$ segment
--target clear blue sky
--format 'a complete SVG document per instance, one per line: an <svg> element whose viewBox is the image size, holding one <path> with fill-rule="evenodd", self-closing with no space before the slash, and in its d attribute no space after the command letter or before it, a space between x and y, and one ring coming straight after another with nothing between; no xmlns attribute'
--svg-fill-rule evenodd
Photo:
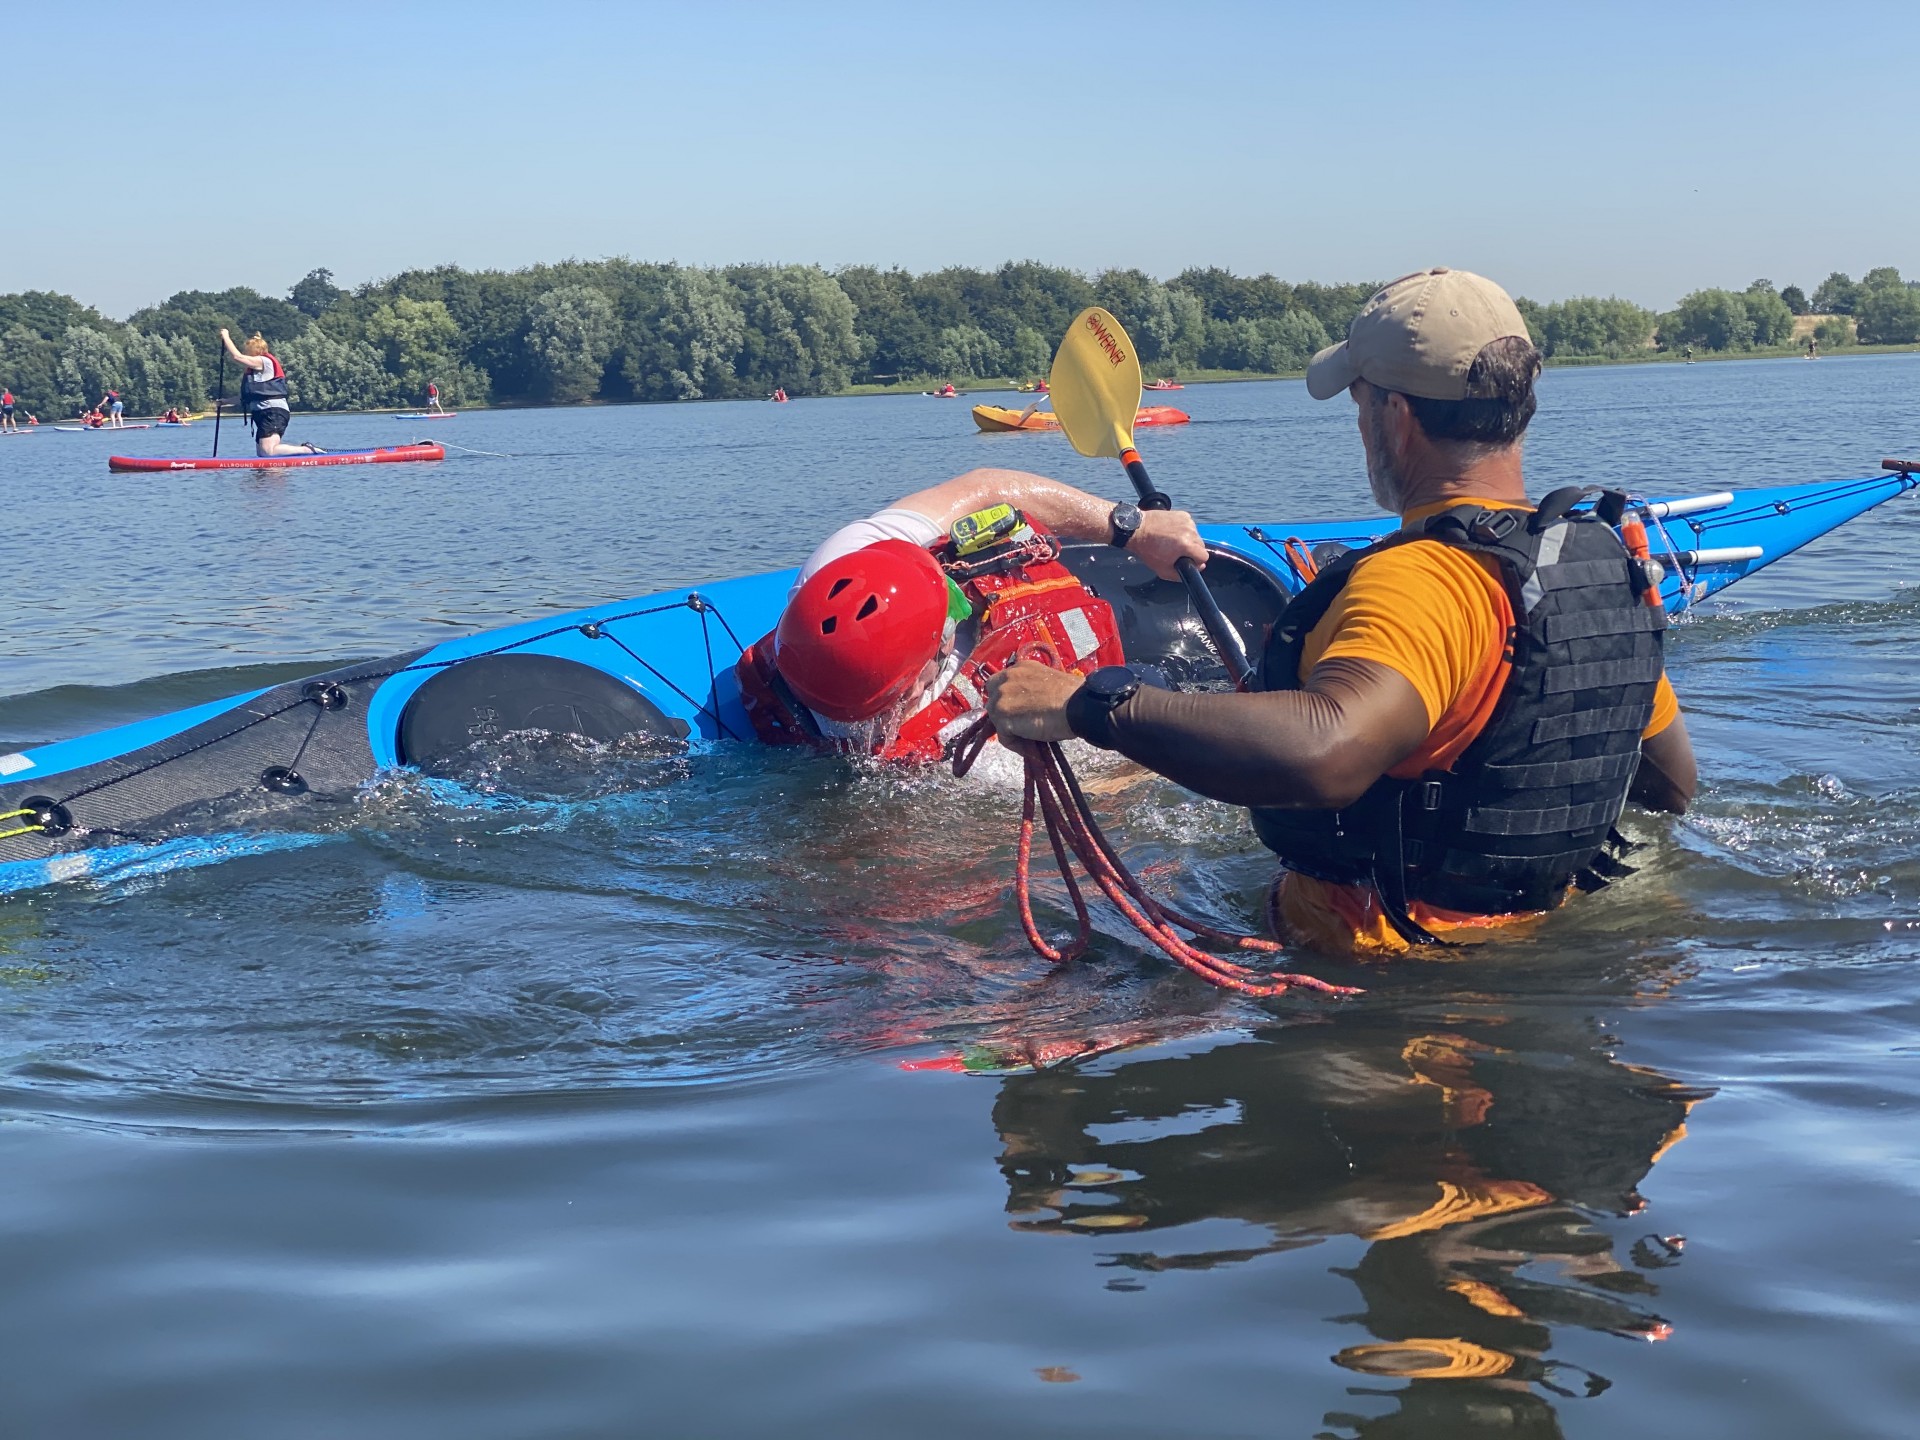
<svg viewBox="0 0 1920 1440"><path fill-rule="evenodd" d="M448 4L170 5L15 0L0 23L0 126L11 172L0 195L0 290L60 289L118 316L180 289L246 284L276 294L317 265L347 284L436 263L508 268L566 257L900 264L915 270L1028 257L1090 269L1132 264L1165 277L1196 263L1309 280L1385 278L1431 262L1478 269L1537 299L1610 292L1662 307L1698 285L1799 282L1886 263L1920 275L1920 201L1909 63L1920 47L1920 4L1478 4L1036 3L1021 5Z"/></svg>

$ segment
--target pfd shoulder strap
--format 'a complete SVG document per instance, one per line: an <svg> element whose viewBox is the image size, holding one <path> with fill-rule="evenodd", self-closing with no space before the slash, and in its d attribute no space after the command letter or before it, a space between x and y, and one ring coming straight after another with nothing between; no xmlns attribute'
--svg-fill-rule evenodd
<svg viewBox="0 0 1920 1440"><path fill-rule="evenodd" d="M1255 681L1262 690L1283 690L1299 688L1298 669L1306 638L1330 609L1360 562L1385 550L1423 538L1418 532L1399 532L1360 548L1348 550L1322 565L1315 577L1292 598L1270 632Z"/></svg>

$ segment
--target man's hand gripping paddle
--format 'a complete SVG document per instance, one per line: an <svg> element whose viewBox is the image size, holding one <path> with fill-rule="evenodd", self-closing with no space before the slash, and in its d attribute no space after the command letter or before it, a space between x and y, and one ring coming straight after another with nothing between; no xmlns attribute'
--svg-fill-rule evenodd
<svg viewBox="0 0 1920 1440"><path fill-rule="evenodd" d="M1090 915L1074 862L1144 937L1181 967L1212 984L1251 996L1278 996L1299 988L1335 997L1359 992L1306 975L1264 971L1201 947L1272 953L1284 948L1275 940L1226 932L1183 913L1148 893L1103 832L1058 743L1008 740L1026 764L1016 867L1016 898L1029 943L1042 957L1061 963L1082 954L1093 938ZM1126 467L1145 509L1171 509L1170 498L1155 489L1131 439L1142 390L1141 371L1129 337L1110 313L1095 307L1078 316L1057 354L1050 381L1055 412L1075 448L1088 457L1118 457ZM1077 935L1064 946L1054 946L1040 932L1031 904L1030 866L1037 817L1044 820L1049 845L1076 914ZM1244 688L1250 667L1241 640L1213 598L1193 560L1182 558L1177 565L1215 646L1237 683ZM983 721L956 748L955 774L963 773L984 742L989 722Z"/></svg>
<svg viewBox="0 0 1920 1440"><path fill-rule="evenodd" d="M1054 411L1070 441L1082 456L1120 458L1136 488L1142 509L1171 509L1171 499L1154 486L1133 442L1133 426L1142 395L1142 373L1135 348L1121 324L1108 311L1094 306L1075 318L1055 357L1050 383ZM1193 559L1182 557L1176 565L1212 642L1238 687L1245 689L1251 669L1242 639L1220 608Z"/></svg>

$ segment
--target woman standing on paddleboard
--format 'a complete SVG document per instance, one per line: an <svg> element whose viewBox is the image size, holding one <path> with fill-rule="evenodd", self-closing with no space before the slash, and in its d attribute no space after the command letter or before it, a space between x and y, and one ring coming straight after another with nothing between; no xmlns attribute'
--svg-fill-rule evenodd
<svg viewBox="0 0 1920 1440"><path fill-rule="evenodd" d="M262 336L257 332L245 344L244 351L235 347L226 328L218 332L227 353L242 369L240 407L254 426L257 455L268 456L284 453L324 453L310 443L297 446L283 444L282 440L290 418L289 389L281 363L270 353Z"/></svg>

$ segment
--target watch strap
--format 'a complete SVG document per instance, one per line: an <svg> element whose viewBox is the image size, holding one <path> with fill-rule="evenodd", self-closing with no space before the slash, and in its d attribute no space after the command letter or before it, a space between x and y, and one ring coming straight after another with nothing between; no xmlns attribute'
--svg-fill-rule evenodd
<svg viewBox="0 0 1920 1440"><path fill-rule="evenodd" d="M1099 748L1113 751L1118 748L1113 725L1113 709L1104 698L1091 693L1084 685L1066 702L1065 715L1069 728L1075 736Z"/></svg>

